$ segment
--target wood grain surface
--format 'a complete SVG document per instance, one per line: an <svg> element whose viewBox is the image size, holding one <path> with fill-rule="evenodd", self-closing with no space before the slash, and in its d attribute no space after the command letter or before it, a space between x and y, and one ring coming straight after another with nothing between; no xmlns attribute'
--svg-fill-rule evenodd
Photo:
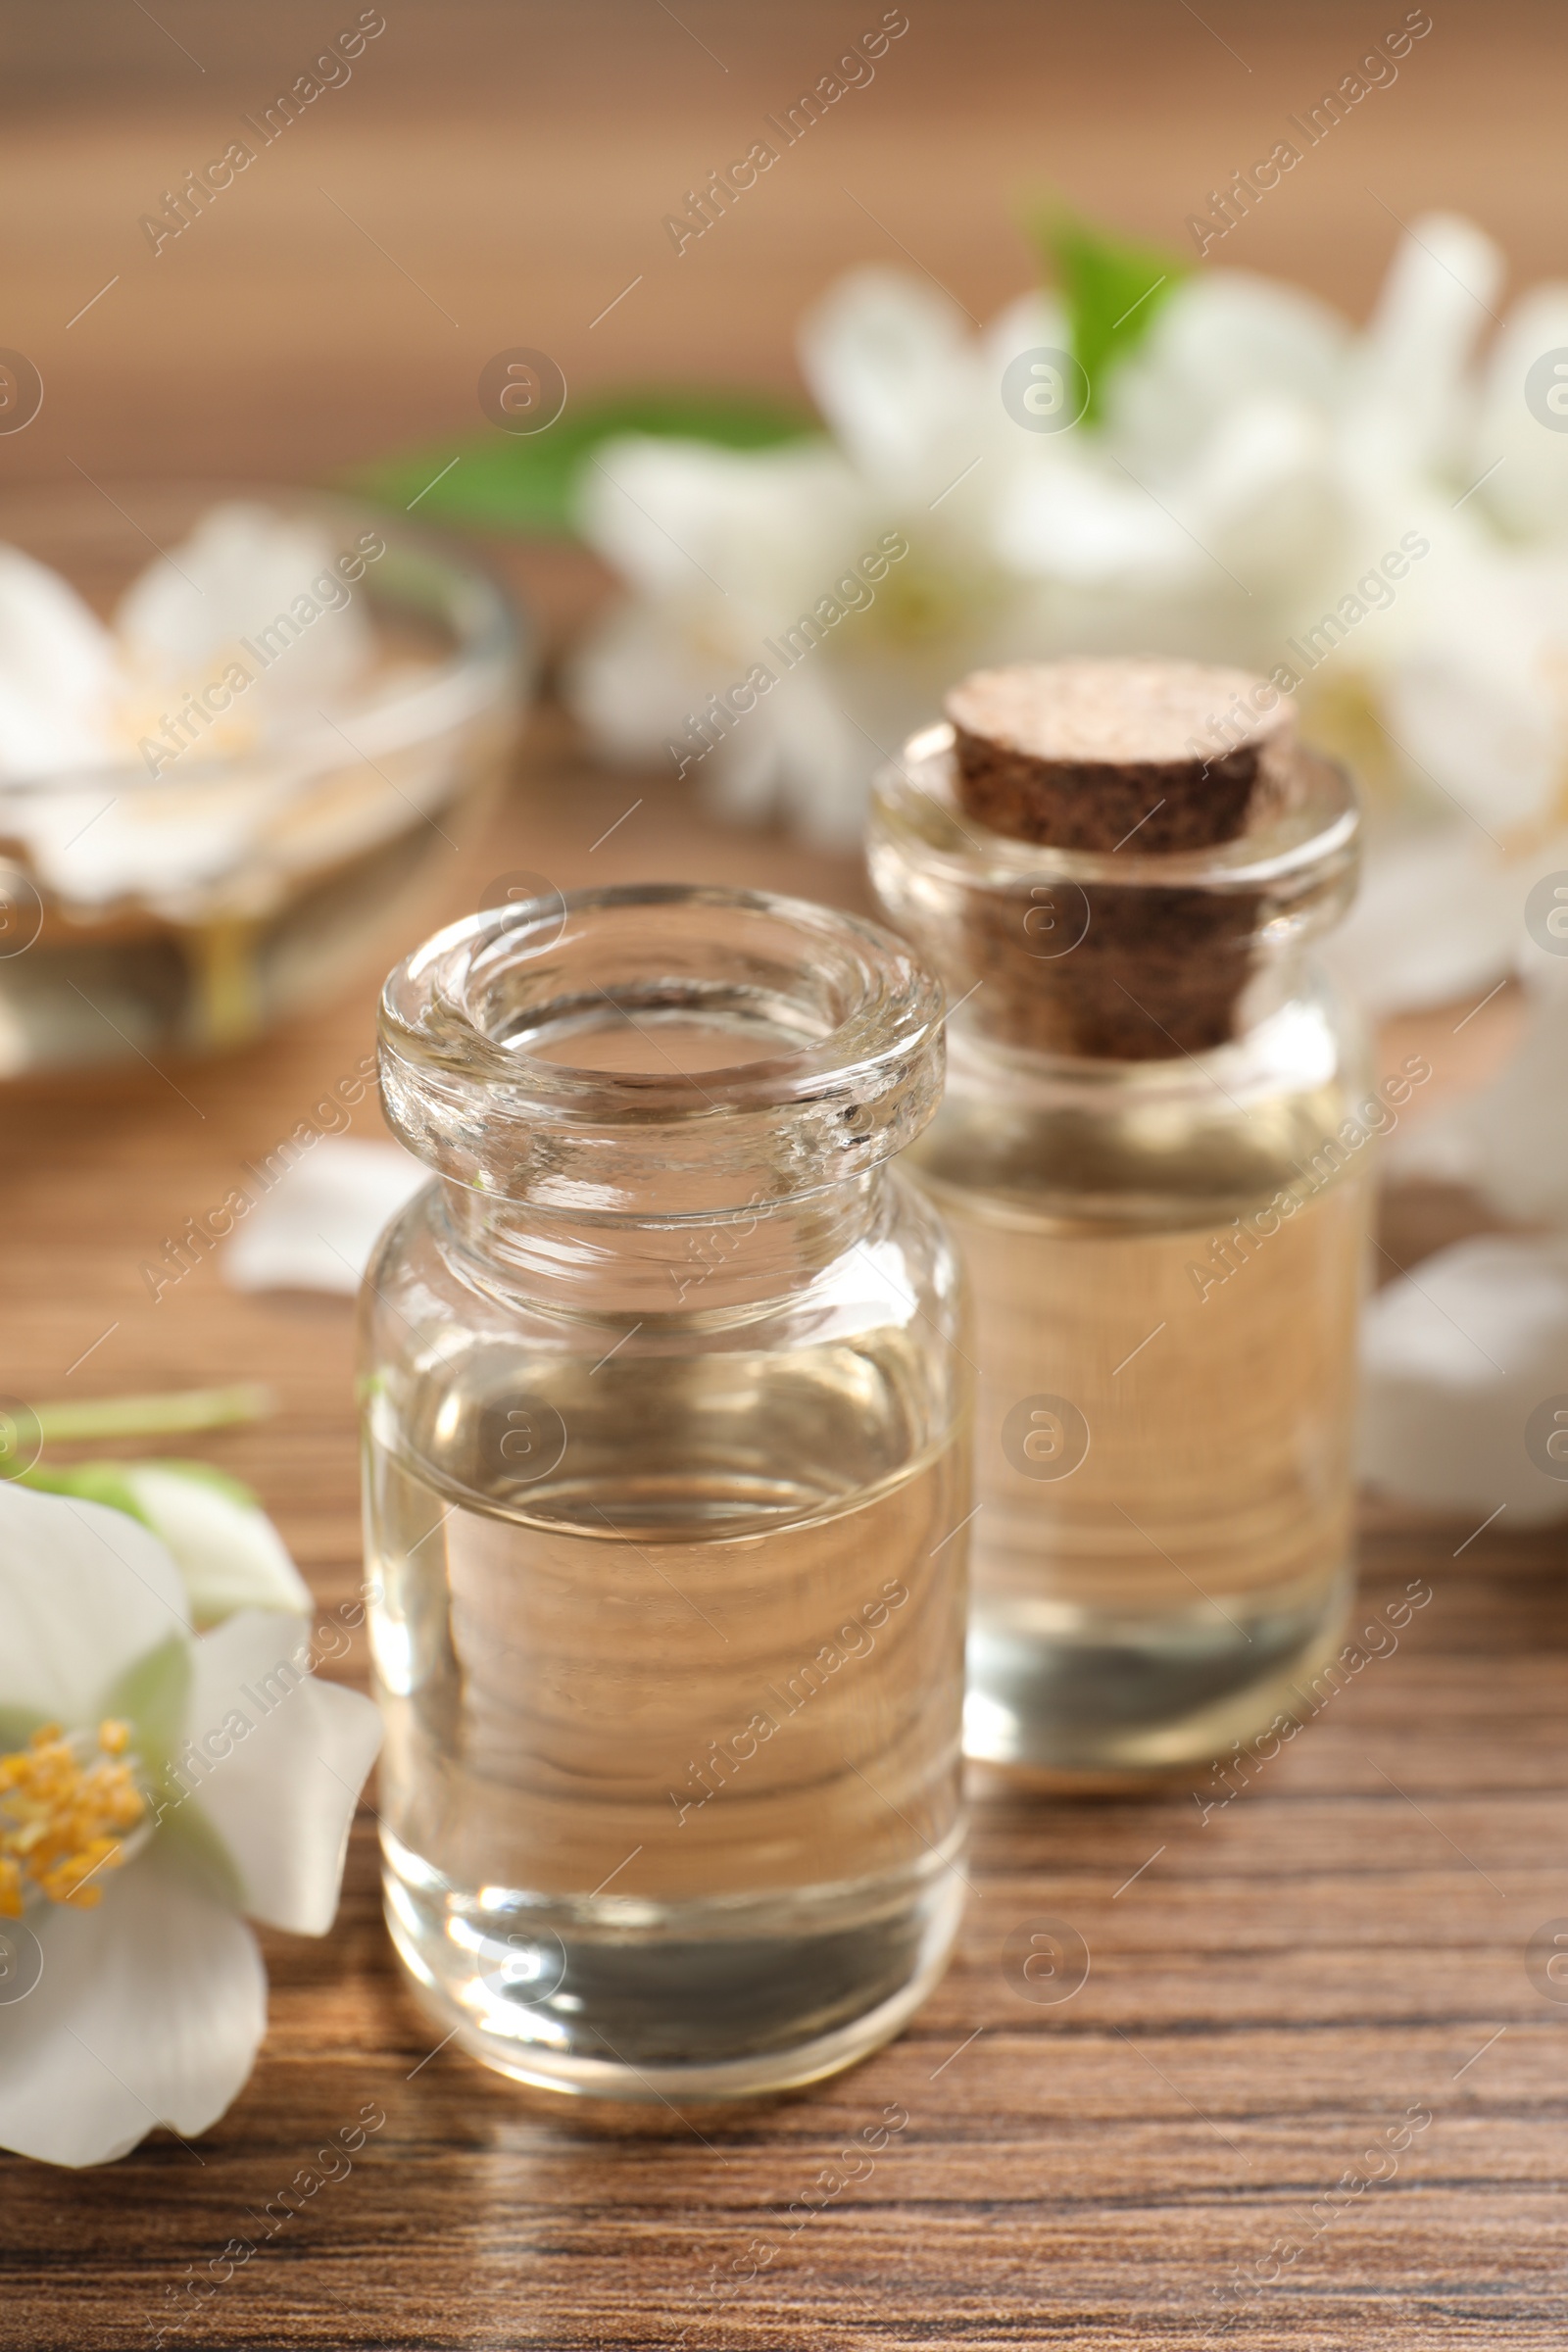
<svg viewBox="0 0 1568 2352"><path fill-rule="evenodd" d="M0 2159L0 2352L151 2347L183 2286L368 2102L387 2118L352 2165L167 2338L183 2347L967 2347L1521 2349L1568 2343L1568 2008L1537 1989L1525 1946L1568 1908L1564 1542L1367 1508L1362 1626L1417 1582L1432 1599L1246 1792L1205 1817L1192 1791L1075 1805L976 1786L972 1903L954 1969L907 2034L862 2068L811 2093L731 2110L600 2112L535 2098L441 2048L399 1983L380 1922L370 1810L357 1824L338 1928L321 1944L268 1936L271 2029L248 2089L197 2146L159 2133L118 2166L78 2177ZM8 343L34 354L50 387L37 426L0 442L0 481L181 468L312 476L411 437L471 425L476 368L499 345L541 342L583 383L686 375L786 384L794 315L842 263L910 251L982 316L1024 280L1015 199L1047 178L1125 226L1160 236L1401 11L1115 0L1097 10L909 4L911 34L792 175L680 264L658 250L659 216L860 21L844 7L394 5L380 45L245 187L156 261L136 242L136 216L339 21L321 6L13 4L3 12ZM188 1215L214 1205L368 1050L376 974L343 1002L236 1058L0 1097L0 1387L36 1398L263 1378L280 1398L272 1420L189 1445L260 1488L326 1610L361 1580L347 1301L229 1293L206 1262L153 1302L140 1270ZM1504 236L1525 277L1557 267L1562 211L1551 192L1565 77L1560 19L1545 8L1433 5L1434 33L1249 230L1244 259L1364 308L1402 214L1452 202ZM548 716L535 724L515 793L479 857L433 870L432 919L476 906L488 876L522 866L570 883L654 876L744 880L863 906L857 866L715 827L668 781L594 770ZM1077 1929L1092 1966L1073 1999L1042 2005L1003 1964L1007 1936L1046 1919ZM1516 1017L1505 996L1455 1033L1462 1008L1405 1027L1390 1055L1421 1043L1446 1088L1487 1066ZM1476 1221L1472 1203L1432 1195L1392 1203L1383 1244L1401 1262ZM590 566L535 552L517 560L556 632L599 591ZM892 2106L908 2114L869 2174L829 2194L838 2149ZM586 320L640 270L649 285L597 329ZM794 2236L780 2217L814 2183L823 2210ZM1411 2115L1431 2117L1393 2160L1368 2159ZM364 1681L364 1635L333 1671Z"/></svg>
<svg viewBox="0 0 1568 2352"><path fill-rule="evenodd" d="M885 13L870 0L384 0L385 32L187 230L154 254L139 223L360 15L360 0L276 0L250 9L198 0L4 0L0 8L0 219L5 230L4 341L43 370L46 405L33 426L0 441L0 483L40 472L311 475L416 438L480 427L475 381L493 352L524 344L552 354L575 396L631 381L796 384L795 322L836 271L862 262L924 270L984 320L1035 275L1024 216L1045 195L1196 260L1186 221L1406 15L1406 0L1097 0L1091 9L1017 0L906 0L909 30L712 231L677 255L662 222ZM1278 272L1363 316L1405 222L1432 209L1467 212L1506 248L1513 289L1563 270L1553 162L1568 77L1560 10L1552 0L1432 0L1433 30L1208 258L1231 267Z"/></svg>
<svg viewBox="0 0 1568 2352"><path fill-rule="evenodd" d="M1368 1512L1360 1628L1418 1582L1433 1597L1243 1796L1207 1814L1186 1787L1144 1802L1044 1803L984 1781L976 1788L974 1895L953 1972L898 2044L822 2090L740 2110L597 2112L529 2095L442 2048L399 1982L379 1919L370 1807L357 1826L338 1929L321 1945L267 1936L271 2030L247 2091L197 2147L160 2132L119 2166L81 2177L0 2161L0 2343L83 2351L154 2344L171 2300L368 2101L388 2119L357 2159L168 2340L192 2347L881 2346L1561 2346L1563 2340L1568 2011L1538 1991L1524 1963L1530 1935L1567 1909L1563 1729L1568 1604L1561 1535L1522 1538ZM361 1581L347 1300L229 1293L207 1262L153 1302L140 1271L188 1213L213 1204L352 1067L371 1039L372 987L236 1059L8 1097L0 1194L7 1385L36 1398L261 1377L280 1397L275 1419L191 1445L258 1486L328 1610ZM856 865L715 828L664 781L593 771L550 717L536 723L518 790L479 858L433 877L446 913L477 904L487 876L526 864L567 885L652 875L757 881L863 906ZM1026 1998L1002 1950L1017 1929L1065 1921L1089 1946L1089 1981L1059 2007ZM1452 1038L1454 1015L1409 1026L1450 1086L1494 1053L1511 1015L1500 1002ZM1401 2120L1430 2113L1388 2179L1331 2209L1321 2201ZM870 2174L827 2197L836 2151L895 2104L908 2113ZM794 2237L780 2216L815 2182L825 2209ZM364 1681L364 1634L332 1671Z"/></svg>

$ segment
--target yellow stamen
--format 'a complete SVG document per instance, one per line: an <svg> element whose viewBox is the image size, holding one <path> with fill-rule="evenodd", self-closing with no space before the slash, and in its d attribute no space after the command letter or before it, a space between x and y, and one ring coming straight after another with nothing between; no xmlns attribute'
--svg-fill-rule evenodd
<svg viewBox="0 0 1568 2352"><path fill-rule="evenodd" d="M0 1917L18 1917L33 1893L74 1908L93 1908L102 1898L101 1873L119 1867L125 1858L124 1836L142 1823L147 1809L128 1761L129 1727L108 1718L97 1729L95 1748L88 1745L89 1735L64 1736L57 1725L41 1727L24 1749L0 1755Z"/></svg>

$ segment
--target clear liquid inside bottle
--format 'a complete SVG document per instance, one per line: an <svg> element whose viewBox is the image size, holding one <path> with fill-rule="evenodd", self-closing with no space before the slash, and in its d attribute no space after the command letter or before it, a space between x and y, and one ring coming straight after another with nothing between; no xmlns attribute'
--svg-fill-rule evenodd
<svg viewBox="0 0 1568 2352"><path fill-rule="evenodd" d="M958 1888L954 1584L938 1546L963 1516L964 1466L953 1442L878 1476L870 1413L879 1368L862 1357L805 1367L793 1383L730 1359L717 1394L656 1363L606 1380L600 1450L574 1442L572 1466L530 1486L474 1477L494 1451L477 1434L487 1417L531 1453L554 1445L563 1420L583 1431L580 1373L557 1387L492 1354L444 1401L433 1460L371 1441L369 1468L375 1651L389 1718L382 1778L394 1931L408 1962L520 2063L549 2054L650 2068L744 2070L748 2055L822 2041L906 1990L944 1948Z"/></svg>
<svg viewBox="0 0 1568 2352"><path fill-rule="evenodd" d="M956 1323L956 1274L946 1238L918 1191L879 1163L876 1121L849 1088L819 1141L789 1095L802 1023L775 997L689 1004L653 917L648 956L659 981L633 1014L580 989L564 1010L507 1020L557 1118L519 1125L530 1184L553 1203L524 1199L499 1091L486 1095L485 1172L512 1193L433 1186L385 1239L367 1293L366 1492L373 1650L386 1730L380 1791L388 1918L400 1954L437 2018L490 2065L548 2087L634 2097L750 2094L814 2079L876 2047L908 2017L946 1965L962 1896L960 1777L968 1452L967 1392L946 1335ZM726 1146L735 1097L766 1141L755 1167ZM579 1199L559 1204L571 1152L594 1153ZM694 1215L690 1196L706 1182L727 1202ZM440 1099L420 1069L413 1111ZM624 1180L627 1203L606 1207L611 1179ZM814 1155L842 1181L810 1185Z"/></svg>
<svg viewBox="0 0 1568 2352"><path fill-rule="evenodd" d="M965 1744L980 1758L1075 1778L1157 1771L1222 1752L1286 1711L1338 1642L1350 1589L1351 1365L1368 1208L1365 1157L1321 1157L1344 1115L1344 1092L1322 1024L1296 1012L1211 1073L1188 1072L1121 1115L1029 1102L1027 1089L975 1085L961 1047L945 1109L917 1149L919 1172L950 1223L970 1280L977 1382L975 1564Z"/></svg>
<svg viewBox="0 0 1568 2352"><path fill-rule="evenodd" d="M1338 1642L1349 1596L1355 1323L1364 1268L1371 1138L1388 1111L1357 1117L1368 1084L1359 1033L1300 952L1345 907L1353 885L1357 813L1346 777L1303 753L1253 831L1200 852L1068 852L980 831L955 805L951 728L931 728L878 783L870 834L871 872L883 902L943 972L952 1000L948 1095L909 1159L952 1230L970 1283L978 1390L966 1748L979 1759L1075 1788L1195 1768L1310 1704L1300 1691Z"/></svg>

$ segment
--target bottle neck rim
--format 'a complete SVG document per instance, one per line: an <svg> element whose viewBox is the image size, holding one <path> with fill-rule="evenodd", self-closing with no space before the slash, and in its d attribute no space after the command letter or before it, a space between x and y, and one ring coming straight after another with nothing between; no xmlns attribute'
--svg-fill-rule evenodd
<svg viewBox="0 0 1568 2352"><path fill-rule="evenodd" d="M944 1055L942 990L901 940L860 918L767 894L699 886L643 885L540 897L471 916L437 935L389 976L380 1011L382 1096L395 1133L440 1176L476 1193L560 1210L679 1218L745 1208L757 1192L773 1200L850 1181L903 1149L929 1120L941 1093ZM686 1067L665 1041L700 1030L709 1055ZM607 1037L640 1066L616 1066Z"/></svg>
<svg viewBox="0 0 1568 2352"><path fill-rule="evenodd" d="M1090 892L1099 885L1152 893L1207 891L1217 895L1286 897L1345 868L1353 876L1362 823L1360 801L1345 764L1298 745L1289 755L1286 790L1266 804L1258 820L1229 841L1186 851L1142 852L1133 839L1110 851L1071 849L992 832L958 807L954 727L943 721L910 736L899 760L882 768L872 782L872 809L877 828L892 833L934 880L1011 895L1036 884L1075 885Z"/></svg>

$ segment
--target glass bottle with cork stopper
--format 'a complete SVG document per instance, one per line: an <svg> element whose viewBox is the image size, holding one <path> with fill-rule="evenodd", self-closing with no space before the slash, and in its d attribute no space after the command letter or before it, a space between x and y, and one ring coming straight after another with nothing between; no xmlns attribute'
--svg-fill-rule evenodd
<svg viewBox="0 0 1568 2352"><path fill-rule="evenodd" d="M1304 1690L1339 1642L1353 1581L1349 1529L1355 1332L1367 1219L1367 1077L1358 1030L1303 950L1344 912L1354 891L1359 812L1344 770L1296 743L1291 707L1260 677L1171 661L1081 659L974 674L948 697L948 722L916 735L874 792L868 858L881 904L943 975L951 1004L947 1100L909 1162L946 1214L971 1280L979 1393L966 1745L979 1758L1078 1787L1180 1771L1310 1707Z"/></svg>

